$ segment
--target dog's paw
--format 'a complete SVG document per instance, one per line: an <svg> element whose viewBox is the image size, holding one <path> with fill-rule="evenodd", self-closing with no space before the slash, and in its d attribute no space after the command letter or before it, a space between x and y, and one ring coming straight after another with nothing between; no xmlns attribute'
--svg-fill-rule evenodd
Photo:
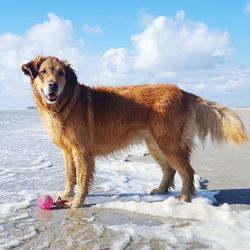
<svg viewBox="0 0 250 250"><path fill-rule="evenodd" d="M154 189L150 192L151 195L158 194L166 194L167 192L168 191L158 188Z"/></svg>
<svg viewBox="0 0 250 250"><path fill-rule="evenodd" d="M72 197L72 193L71 192L61 191L57 193L57 197L63 198Z"/></svg>
<svg viewBox="0 0 250 250"><path fill-rule="evenodd" d="M178 197L177 197L179 201L191 202L192 198L191 194L182 194Z"/></svg>
<svg viewBox="0 0 250 250"><path fill-rule="evenodd" d="M82 203L81 199L76 198L72 201L69 201L65 203L65 207L68 208L76 208L74 209L81 207Z"/></svg>

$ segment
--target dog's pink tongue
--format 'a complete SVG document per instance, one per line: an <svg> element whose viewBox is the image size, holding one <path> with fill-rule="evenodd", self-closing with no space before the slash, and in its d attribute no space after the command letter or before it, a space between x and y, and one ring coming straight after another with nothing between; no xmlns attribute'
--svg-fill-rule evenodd
<svg viewBox="0 0 250 250"><path fill-rule="evenodd" d="M54 99L56 95L53 93L49 93L48 95L49 99Z"/></svg>
<svg viewBox="0 0 250 250"><path fill-rule="evenodd" d="M47 95L50 100L54 100L56 98L56 94L52 93L50 93Z"/></svg>

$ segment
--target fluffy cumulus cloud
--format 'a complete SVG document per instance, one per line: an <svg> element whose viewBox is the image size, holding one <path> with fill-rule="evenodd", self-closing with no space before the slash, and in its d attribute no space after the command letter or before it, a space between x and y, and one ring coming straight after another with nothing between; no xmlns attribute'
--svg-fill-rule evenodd
<svg viewBox="0 0 250 250"><path fill-rule="evenodd" d="M143 30L139 33L131 36L131 49L121 48L111 48L98 55L91 55L83 53L84 39L75 40L73 26L70 20L66 20L53 14L48 14L46 21L36 24L27 30L23 35L9 34L0 35L0 108L22 108L32 103L31 92L27 77L23 75L20 69L20 65L40 54L57 56L69 60L78 73L79 81L90 84L117 84L167 82L175 83L188 90L213 99L220 100L227 104L236 105L247 105L247 91L250 92L248 81L250 77L250 67L241 68L227 67L223 64L229 60L231 48L228 32L210 29L204 23L185 20L185 11L178 11L174 18L161 16L157 17L150 16L144 20ZM85 31L95 34L102 34L102 29L98 26L91 26L84 24ZM246 96L239 99L239 95ZM230 103L226 100L235 100Z"/></svg>
<svg viewBox="0 0 250 250"><path fill-rule="evenodd" d="M230 51L229 38L227 32L209 30L205 24L201 23L184 22L184 12L178 12L175 19L167 18L163 16L157 17L142 33L134 35L132 39L136 49L135 67L139 70L162 71L204 68L213 67L225 60Z"/></svg>
<svg viewBox="0 0 250 250"><path fill-rule="evenodd" d="M122 81L125 76L126 78L126 73L129 72L130 63L129 62L127 49L121 48L113 49L113 48L108 50L104 53L102 57L103 63L103 69L102 73L100 77L100 80L104 80L109 81L112 79L113 82L117 82Z"/></svg>

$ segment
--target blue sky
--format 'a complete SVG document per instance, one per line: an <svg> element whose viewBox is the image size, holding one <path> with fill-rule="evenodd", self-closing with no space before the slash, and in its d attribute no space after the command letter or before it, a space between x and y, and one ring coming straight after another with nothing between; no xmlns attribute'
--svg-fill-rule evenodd
<svg viewBox="0 0 250 250"><path fill-rule="evenodd" d="M44 21L48 13L53 13L59 16L72 21L76 37L84 37L88 43L88 49L94 52L102 52L111 47L125 47L130 46L129 37L142 29L138 24L138 20L143 13L158 16L174 16L178 10L185 10L187 18L205 23L212 28L225 30L229 32L231 40L235 48L235 57L239 63L248 63L250 56L250 48L249 44L250 38L250 17L245 10L247 1L209 0L202 1L196 0L191 0L187 1L183 0L158 0L148 1L144 0L110 1L102 1L98 0L86 1L77 0L71 1L58 1L44 0L35 2L31 0L21 1L15 0L1 2L0 17L1 24L0 29L0 34L11 32L11 33L22 34L33 24ZM84 33L82 27L83 23L88 23L92 25L100 24L105 33L100 39Z"/></svg>
<svg viewBox="0 0 250 250"><path fill-rule="evenodd" d="M35 1L10 1L1 2L0 15L0 54L2 58L0 64L6 65L6 55L14 57L7 62L18 60L23 63L33 53L18 53L25 50L29 42L35 53L52 53L61 55L74 62L77 70L88 67L87 72L79 72L80 80L98 84L103 81L117 84L118 79L122 84L128 81L137 82L171 81L188 90L231 106L249 106L249 96L242 89L247 86L246 79L248 75L250 52L250 7L247 11L248 1L207 0L171 1L164 0L144 1L140 0L114 1ZM164 61L159 55L151 65L155 70L150 71L147 67L140 64L147 56L154 57L154 46L157 42L157 49L164 41L167 48L169 43L173 45L174 41L165 37L163 41L159 34L163 32L166 37L175 25L177 30L175 35L179 36L183 28L187 26L190 35L186 38L179 41L181 48L187 43L196 39L195 32L200 22L205 26L205 33L199 43L194 43L198 50L202 47L201 52L197 54L189 52L185 57L179 56L179 63L174 67L163 67L166 62L170 52L166 52ZM53 23L60 23L61 31L72 33L61 37L58 33L57 38L66 42L57 41L54 50L43 48L38 39L44 39L45 43L54 37L44 37L47 31L46 22L53 27ZM4 89L0 95L5 101L11 92L12 82L18 78L13 79L11 83L5 83L9 76L5 75L0 78L0 84ZM24 93L25 101L20 97L17 98L18 106L28 104L31 98L27 92L31 90L26 88ZM106 76L98 79L94 77L95 73L86 62L91 62L99 68L98 74ZM206 91L206 86L214 85L216 90L224 91L223 95L214 91ZM76 54L64 52L60 53L55 50L59 43L58 51L68 48ZM37 40L31 39L28 33L33 29L32 35L39 33ZM152 38L155 24L159 30L158 36ZM217 45L206 45L202 43L217 43L216 35L220 39L224 37ZM198 62L189 68L189 61L194 59ZM215 60L209 57L209 53L214 55L219 53ZM145 46L148 34L152 41ZM11 34L17 37L6 38L6 34ZM54 14L54 19L48 17L49 12ZM227 86L221 87L220 78ZM233 81L229 80L235 75L239 76ZM156 21L161 15L166 19ZM14 65L9 64L6 73ZM22 85L25 77L19 84L20 90ZM193 71L201 70L194 76ZM226 76L226 72L231 72L231 76ZM81 60L76 59L77 52ZM120 66L125 68L120 73ZM143 70L147 73L147 77L143 74ZM177 13L182 13L178 19ZM151 53L147 51L152 46ZM1 43L4 48L1 52ZM215 82L213 74L217 77ZM135 38L136 33L140 38ZM244 74L244 79L239 78ZM178 51L178 47L174 46L174 48ZM106 72L110 72L108 78ZM71 23L69 28L67 22ZM54 30L48 33L53 34ZM201 78L198 74L202 74Z"/></svg>

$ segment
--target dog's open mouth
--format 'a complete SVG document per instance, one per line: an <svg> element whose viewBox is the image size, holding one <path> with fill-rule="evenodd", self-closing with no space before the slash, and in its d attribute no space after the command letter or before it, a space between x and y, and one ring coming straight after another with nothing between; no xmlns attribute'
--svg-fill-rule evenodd
<svg viewBox="0 0 250 250"><path fill-rule="evenodd" d="M53 93L50 93L45 96L47 100L51 102L55 102L57 99L57 94L56 94L52 92Z"/></svg>
<svg viewBox="0 0 250 250"><path fill-rule="evenodd" d="M56 93L52 92L51 92L47 94L44 93L43 89L41 89L41 92L44 97L45 98L47 102L51 104L51 103L55 103L58 97L58 95Z"/></svg>

